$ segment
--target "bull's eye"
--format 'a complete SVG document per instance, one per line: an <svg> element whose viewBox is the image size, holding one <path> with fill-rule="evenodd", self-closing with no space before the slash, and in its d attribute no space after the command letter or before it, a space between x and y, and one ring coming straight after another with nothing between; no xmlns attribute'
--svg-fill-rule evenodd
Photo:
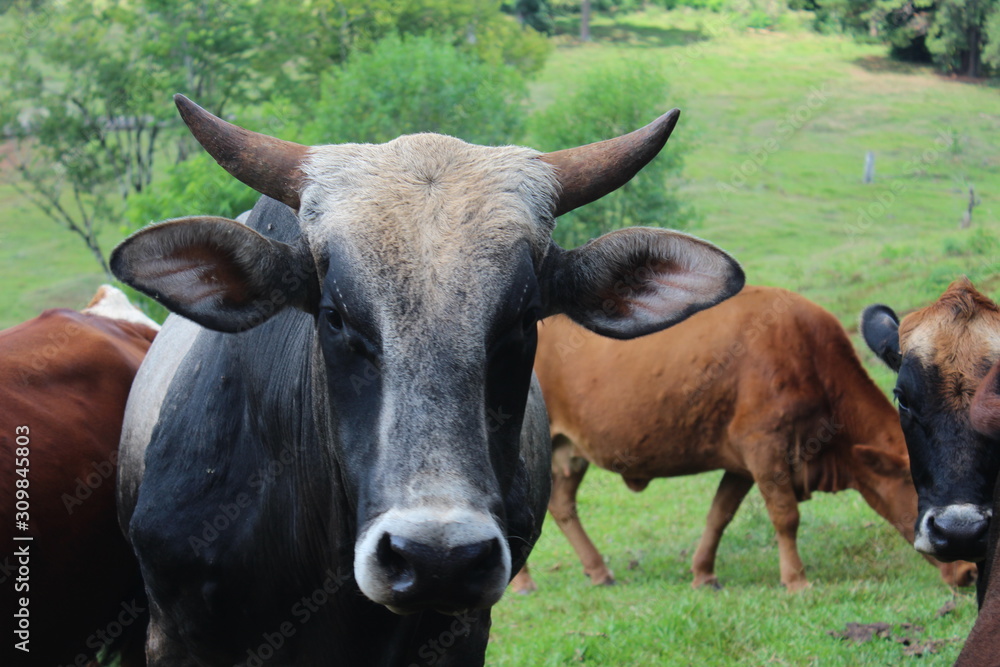
<svg viewBox="0 0 1000 667"><path fill-rule="evenodd" d="M894 394L897 404L898 408L901 413L905 414L910 412L910 407L907 400L904 392L897 388L894 390Z"/></svg>
<svg viewBox="0 0 1000 667"><path fill-rule="evenodd" d="M331 308L326 311L325 316L326 322L332 331L337 332L341 332L344 327L344 321L342 316L337 308Z"/></svg>

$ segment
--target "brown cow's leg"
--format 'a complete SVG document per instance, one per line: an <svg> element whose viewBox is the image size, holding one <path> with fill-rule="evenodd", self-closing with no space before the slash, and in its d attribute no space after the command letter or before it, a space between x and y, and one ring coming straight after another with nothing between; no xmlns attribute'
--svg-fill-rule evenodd
<svg viewBox="0 0 1000 667"><path fill-rule="evenodd" d="M584 530L577 513L576 494L588 467L589 463L585 458L575 455L575 448L568 440L558 439L554 442L552 465L552 490L549 506L550 513L575 550L591 580L594 585L608 585L616 583L612 573L607 567L602 557Z"/></svg>
<svg viewBox="0 0 1000 667"><path fill-rule="evenodd" d="M693 559L692 570L694 577L692 587L696 588L707 584L715 588L722 588L714 572L714 568L717 551L723 532L733 518L741 503L753 485L753 479L727 471L721 479L706 521L706 526Z"/></svg>
<svg viewBox="0 0 1000 667"><path fill-rule="evenodd" d="M764 498L766 507L777 534L780 564L781 582L791 592L802 590L809 585L805 575L805 567L798 553L796 542L797 532L800 520L797 501L787 472L780 471L755 478Z"/></svg>
<svg viewBox="0 0 1000 667"><path fill-rule="evenodd" d="M537 590L537 585L532 578L529 571L527 562L509 583L509 588L517 593L524 594L528 594Z"/></svg>

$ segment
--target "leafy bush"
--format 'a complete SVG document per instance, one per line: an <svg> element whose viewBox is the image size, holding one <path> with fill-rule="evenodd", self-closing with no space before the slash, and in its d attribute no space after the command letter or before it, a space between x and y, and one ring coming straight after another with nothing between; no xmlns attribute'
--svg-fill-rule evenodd
<svg viewBox="0 0 1000 667"><path fill-rule="evenodd" d="M370 53L356 54L343 68L323 78L319 100L307 110L312 120L302 131L303 143L383 142L405 133L430 131L453 135L473 143L490 144L508 144L520 137L525 116L524 107L527 91L523 78L515 68L501 64L490 64L461 52L455 46L431 37L405 37L392 36L379 42Z"/></svg>
<svg viewBox="0 0 1000 667"><path fill-rule="evenodd" d="M456 45L461 51L469 50L479 59L494 66L507 65L512 66L523 75L528 75L538 72L543 67L552 47L545 35L533 29L520 25L513 17L497 16L494 20L476 25L475 33L466 33Z"/></svg>
<svg viewBox="0 0 1000 667"><path fill-rule="evenodd" d="M213 215L233 218L252 207L260 195L228 174L206 152L202 151L185 161L168 167L164 180L155 183L141 194L130 197L127 203L126 216L133 230L148 223L171 218L193 215Z"/></svg>
<svg viewBox="0 0 1000 667"><path fill-rule="evenodd" d="M642 127L665 110L668 87L663 71L649 64L622 60L609 63L600 68L588 69L587 78L574 87L574 92L529 119L532 146L549 151L586 144L620 135ZM673 183L681 173L683 160L675 145L669 144L660 154L623 188L591 204L561 217L556 228L555 237L565 247L574 247L605 232L631 225L663 226L682 229L691 218L691 212L678 201Z"/></svg>

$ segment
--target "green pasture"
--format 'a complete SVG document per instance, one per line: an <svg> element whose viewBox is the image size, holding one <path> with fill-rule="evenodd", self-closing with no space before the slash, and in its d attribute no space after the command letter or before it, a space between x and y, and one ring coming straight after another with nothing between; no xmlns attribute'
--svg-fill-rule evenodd
<svg viewBox="0 0 1000 667"><path fill-rule="evenodd" d="M753 490L723 537L716 569L723 590L691 589L689 567L720 474L656 480L642 494L631 493L613 473L591 469L580 493L579 515L619 581L615 587L592 587L569 544L550 520L529 560L539 590L527 597L509 592L494 610L488 665L516 667L589 664L610 666L707 665L951 665L977 613L972 589L955 593L942 583L935 568L928 564L854 492L819 494L802 506L799 546L812 586L804 592L789 595L780 585L775 537L760 495ZM829 635L850 623L886 623L893 626L890 638L857 643ZM919 657L905 655L907 647L896 638L936 650Z"/></svg>
<svg viewBox="0 0 1000 667"><path fill-rule="evenodd" d="M675 105L684 113L667 150L683 150L687 162L681 193L699 214L689 231L723 246L743 262L749 282L792 288L828 308L852 329L863 306L881 300L902 312L931 302L951 281L965 273L987 294L1000 294L1000 98L996 87L958 82L924 69L887 61L883 48L793 29L786 32L745 31L726 15L681 10L594 19L595 42L581 45L565 34L531 91L534 106L553 104L595 65L613 58L666 71L673 91L660 109L650 109L650 120ZM716 571L725 585L722 591L691 590L688 569L719 474L655 481L641 494L632 494L614 474L592 468L581 490L580 516L620 582L615 587L592 588L569 545L550 521L530 560L540 590L530 596L508 595L496 607L487 664L500 666L571 665L947 665L953 662L977 613L972 590L954 592L856 493L820 494L804 505L799 545L812 587L794 596L780 587L775 537L758 493L753 490L722 541ZM6 180L0 190L0 326L10 326L49 306L81 306L103 278L83 245L30 206ZM829 635L852 622L892 624L891 637L857 643ZM969 229L959 229L972 185L979 200ZM865 364L885 389L891 376L864 350ZM875 182L862 184L865 151L875 153ZM118 222L108 225L106 248L120 237ZM651 225L670 226L671 220L648 220Z"/></svg>

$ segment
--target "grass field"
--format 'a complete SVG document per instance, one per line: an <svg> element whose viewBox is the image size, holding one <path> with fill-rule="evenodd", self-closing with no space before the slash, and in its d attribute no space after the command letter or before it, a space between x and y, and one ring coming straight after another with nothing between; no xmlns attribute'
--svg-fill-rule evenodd
<svg viewBox="0 0 1000 667"><path fill-rule="evenodd" d="M802 32L738 32L725 16L679 11L594 20L595 43L582 45L564 37L533 89L533 104L552 104L593 66L611 57L668 71L673 93L661 109L650 109L650 120L673 105L684 111L668 149L686 153L684 194L701 216L690 230L726 248L742 261L750 283L782 286L799 292L833 311L850 328L866 304L881 300L904 312L933 300L954 278L967 273L986 293L996 295L1000 282L1000 105L997 88L949 80L924 69L890 63L879 48ZM509 595L496 607L488 665L787 665L952 664L976 615L972 591L951 592L907 544L851 491L831 496L820 494L804 505L799 545L813 587L790 596L780 587L774 534L758 494L753 490L722 541L717 571L726 588L718 592L690 589L690 562L719 474L655 481L643 494L632 494L614 474L592 468L581 492L580 515L620 582L617 587L591 588L569 544L550 522L530 561L540 590L531 596ZM0 199L0 327L14 324L51 305L81 306L102 278L82 244L29 207L9 185L2 185ZM828 635L851 622L892 624L894 638L907 638L935 650L918 658L892 638L856 643ZM971 184L979 199L970 229L958 229ZM866 185L860 179L866 151L875 152L876 182ZM865 363L885 389L891 376L864 350ZM109 248L117 238L116 224L105 236ZM648 222L669 227L669 219Z"/></svg>

